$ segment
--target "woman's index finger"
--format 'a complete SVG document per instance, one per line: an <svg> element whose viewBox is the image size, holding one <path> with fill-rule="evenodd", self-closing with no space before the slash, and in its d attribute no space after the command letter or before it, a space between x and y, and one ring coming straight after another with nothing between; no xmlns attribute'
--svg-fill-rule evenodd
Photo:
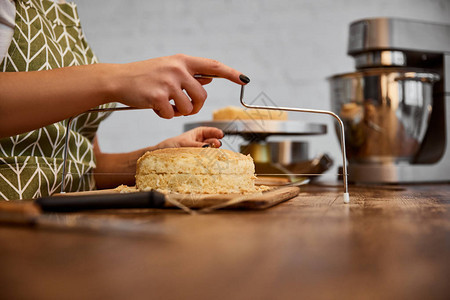
<svg viewBox="0 0 450 300"><path fill-rule="evenodd" d="M198 57L188 57L187 63L188 67L192 72L193 74L212 75L212 77L219 77L224 78L241 85L248 83L249 81L248 77L247 77L240 72L216 60L206 58Z"/></svg>

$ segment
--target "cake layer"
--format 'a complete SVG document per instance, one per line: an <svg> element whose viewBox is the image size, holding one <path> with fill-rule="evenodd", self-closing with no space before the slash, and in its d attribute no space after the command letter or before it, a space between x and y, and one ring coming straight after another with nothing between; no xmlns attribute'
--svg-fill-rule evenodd
<svg viewBox="0 0 450 300"><path fill-rule="evenodd" d="M287 120L288 116L286 111L280 111L261 109L243 109L239 107L232 106L228 106L220 109L213 112L213 121L240 120Z"/></svg>
<svg viewBox="0 0 450 300"><path fill-rule="evenodd" d="M225 149L211 148L195 148L188 147L184 148L169 148L152 151L145 154L137 161L137 168L136 175L155 174L234 174L240 175L244 174L253 176L255 172L253 160L251 157Z"/></svg>
<svg viewBox="0 0 450 300"><path fill-rule="evenodd" d="M252 175L229 175L225 174L209 175L174 174L148 174L146 175L136 175L136 187L142 191L154 189L185 194L226 194L233 193L244 194L258 192L254 184L255 177Z"/></svg>

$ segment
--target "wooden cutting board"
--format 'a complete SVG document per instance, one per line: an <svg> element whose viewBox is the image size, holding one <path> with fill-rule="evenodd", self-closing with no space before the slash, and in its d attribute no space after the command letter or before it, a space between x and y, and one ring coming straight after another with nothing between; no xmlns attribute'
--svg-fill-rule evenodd
<svg viewBox="0 0 450 300"><path fill-rule="evenodd" d="M175 207L175 205L170 204L170 200L175 200L188 207L198 209L212 207L221 204L228 204L223 208L238 209L265 209L295 197L300 193L300 188L295 186L286 186L284 187L277 187L265 192L245 195L235 194L167 194L168 202L167 207ZM117 190L113 189L107 189L105 190L101 190L69 193L62 194L67 196L92 195L98 194L121 193Z"/></svg>

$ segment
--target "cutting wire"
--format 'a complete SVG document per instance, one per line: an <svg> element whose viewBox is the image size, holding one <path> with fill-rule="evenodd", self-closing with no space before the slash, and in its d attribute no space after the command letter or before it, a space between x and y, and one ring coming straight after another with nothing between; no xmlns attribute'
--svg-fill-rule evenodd
<svg viewBox="0 0 450 300"><path fill-rule="evenodd" d="M344 174L342 173L256 173L253 175L258 176L341 176ZM135 173L127 172L118 173L112 172L102 172L98 173L96 172L92 174L99 175L103 175L107 176L114 175L120 176L121 175L136 175ZM79 173L75 172L67 172L64 174L68 175L70 174L79 175ZM35 169L34 167L24 167L26 168ZM89 173L84 173L86 174L81 174L84 175L89 175Z"/></svg>
<svg viewBox="0 0 450 300"><path fill-rule="evenodd" d="M324 114L329 115L333 117L338 121L340 129L340 143L342 155L343 165L343 175L344 193L343 195L344 203L349 203L350 200L348 188L348 178L347 169L346 154L345 141L344 124L338 115L330 111L322 110L288 107L268 106L264 106L249 104L244 101L244 93L245 85L241 85L240 102L244 107L253 109L277 110L299 112L320 114Z"/></svg>

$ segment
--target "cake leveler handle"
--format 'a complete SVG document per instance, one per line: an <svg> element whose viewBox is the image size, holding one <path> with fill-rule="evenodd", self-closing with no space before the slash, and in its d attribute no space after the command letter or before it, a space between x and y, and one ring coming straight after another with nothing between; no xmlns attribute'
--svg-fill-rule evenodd
<svg viewBox="0 0 450 300"><path fill-rule="evenodd" d="M35 200L35 202L43 212L71 212L87 210L110 209L143 208L162 208L166 206L166 199L165 194L152 190L148 192L124 193L115 193L107 194L89 195L67 196L56 196L42 197Z"/></svg>

